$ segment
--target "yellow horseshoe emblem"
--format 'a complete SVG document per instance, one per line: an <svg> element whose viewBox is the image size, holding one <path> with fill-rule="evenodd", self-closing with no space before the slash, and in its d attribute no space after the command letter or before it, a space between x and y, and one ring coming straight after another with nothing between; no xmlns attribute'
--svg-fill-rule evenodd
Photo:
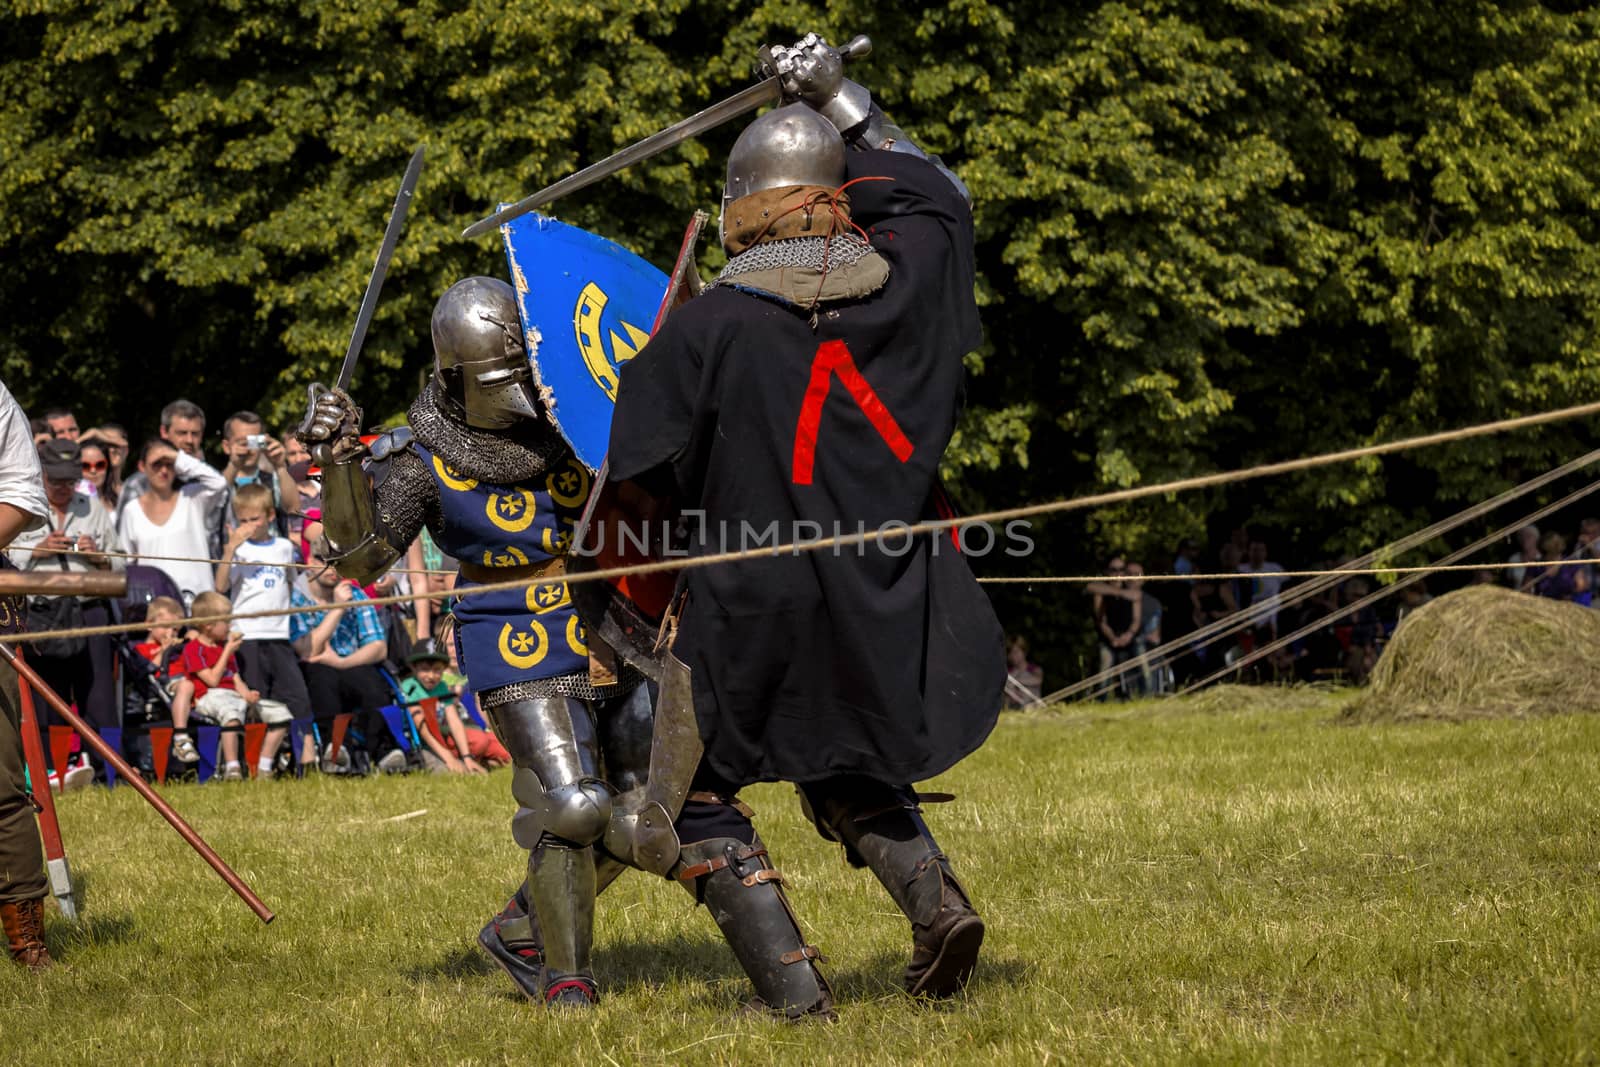
<svg viewBox="0 0 1600 1067"><path fill-rule="evenodd" d="M575 459L569 459L565 469L552 473L547 479L546 488L553 501L563 508L579 508L586 502L591 487L591 476L587 467Z"/></svg>
<svg viewBox="0 0 1600 1067"><path fill-rule="evenodd" d="M508 546L503 552L497 553L487 549L483 552L483 566L488 567L506 567L525 566L529 563L529 559L525 553L513 546Z"/></svg>
<svg viewBox="0 0 1600 1067"><path fill-rule="evenodd" d="M466 478L452 468L448 467L436 454L431 458L435 471L442 483L451 489L458 491L468 491L474 489L479 484L476 479Z"/></svg>
<svg viewBox="0 0 1600 1067"><path fill-rule="evenodd" d="M565 581L557 583L541 584L528 587L525 597L526 604L529 610L537 614L544 614L570 604L570 595Z"/></svg>
<svg viewBox="0 0 1600 1067"><path fill-rule="evenodd" d="M569 528L554 529L548 528L542 531L542 542L546 553L553 557L565 555L570 547L572 539L572 532Z"/></svg>
<svg viewBox="0 0 1600 1067"><path fill-rule="evenodd" d="M566 629L566 638L569 648L580 657L587 657L590 653L585 641L585 634L579 617L575 612L569 620Z"/></svg>
<svg viewBox="0 0 1600 1067"><path fill-rule="evenodd" d="M575 309L574 322L576 338L585 363L595 381L611 401L615 401L618 384L618 376L606 355L601 335L603 312L609 299L606 293L594 282L589 282L580 293ZM627 339L620 337L614 330L610 331L612 350L619 364L634 357L649 339L649 334L624 320L621 325L629 335Z"/></svg>
<svg viewBox="0 0 1600 1067"><path fill-rule="evenodd" d="M511 623L504 624L499 638L498 647L503 660L513 667L520 669L532 668L544 659L548 649L548 638L545 630L536 620L529 620L527 632L517 631Z"/></svg>
<svg viewBox="0 0 1600 1067"><path fill-rule="evenodd" d="M530 490L514 490L506 495L490 494L485 507L486 515L495 526L507 532L516 533L525 530L534 523L537 511L535 493Z"/></svg>

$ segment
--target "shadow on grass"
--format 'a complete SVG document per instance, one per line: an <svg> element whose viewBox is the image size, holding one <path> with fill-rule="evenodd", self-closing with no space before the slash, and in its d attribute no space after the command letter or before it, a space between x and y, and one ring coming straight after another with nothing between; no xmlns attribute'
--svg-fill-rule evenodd
<svg viewBox="0 0 1600 1067"><path fill-rule="evenodd" d="M46 922L45 941L49 951L53 957L68 957L74 950L129 940L134 935L135 923L127 915L92 915L75 922L53 916Z"/></svg>
<svg viewBox="0 0 1600 1067"><path fill-rule="evenodd" d="M824 969L837 1003L868 1002L888 998L903 999L902 974L909 956L891 952L881 952L865 962L848 970ZM978 993L989 987L1013 987L1022 983L1035 967L1022 961L981 956L967 988L969 992ZM925 1000L924 1005L936 1009L961 1003L959 998L943 1001Z"/></svg>
<svg viewBox="0 0 1600 1067"><path fill-rule="evenodd" d="M409 968L402 973L408 982L423 983L440 980L455 981L467 978L500 973L498 966L473 944L465 944L452 949L434 963Z"/></svg>

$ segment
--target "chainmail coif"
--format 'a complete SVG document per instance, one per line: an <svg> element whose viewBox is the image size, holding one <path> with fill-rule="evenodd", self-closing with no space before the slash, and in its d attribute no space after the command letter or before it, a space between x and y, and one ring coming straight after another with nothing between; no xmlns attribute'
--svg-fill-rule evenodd
<svg viewBox="0 0 1600 1067"><path fill-rule="evenodd" d="M408 421L416 440L460 474L494 484L513 484L542 475L564 459L569 448L558 431L544 418L530 418L507 430L500 431L469 427L449 414L436 382L430 381L409 408Z"/></svg>
<svg viewBox="0 0 1600 1067"><path fill-rule="evenodd" d="M731 258L709 287L738 283L741 276L763 271L785 268L801 268L819 272L831 272L851 265L876 251L872 245L854 233L843 233L831 237L802 237L763 242Z"/></svg>

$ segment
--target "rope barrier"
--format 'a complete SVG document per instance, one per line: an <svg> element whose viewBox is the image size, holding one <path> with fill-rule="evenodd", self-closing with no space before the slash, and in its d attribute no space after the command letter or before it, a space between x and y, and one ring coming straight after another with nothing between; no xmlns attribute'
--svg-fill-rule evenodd
<svg viewBox="0 0 1600 1067"><path fill-rule="evenodd" d="M1600 413L1599 401L1565 408L1389 442L1133 488L987 512L955 519L935 519L912 524L896 523L878 529L758 548L712 553L565 575L562 580L573 584L713 566L756 559L867 545L888 539L906 540L928 533L941 534L955 528L1064 513L1155 496L1246 481L1522 429ZM544 583L536 577L473 586L465 590L424 592L363 599L361 603L378 606L430 599L447 599L518 589ZM64 637L95 636L149 629L145 623L125 623L0 636L0 643L13 644L48 635ZM340 604L196 617L187 620L191 625L230 620L281 617L339 609Z"/></svg>
<svg viewBox="0 0 1600 1067"><path fill-rule="evenodd" d="M1191 647L1201 648L1255 625L1273 610L1294 606L1322 592L1340 580L1339 573L1371 565L1380 558L1399 555L1543 487L1600 459L1600 449L1595 449L1499 494L1348 562L1329 576L1313 579L1281 596L1276 608L1263 603L1251 605L1235 613L1209 623L1188 635ZM1162 656L1159 651L1151 651L1050 694L1050 702L1072 696L1149 665Z"/></svg>
<svg viewBox="0 0 1600 1067"><path fill-rule="evenodd" d="M1142 582L1151 581L1215 581L1269 577L1283 579L1334 576L1371 576L1375 575L1517 569L1540 569L1600 565L1600 559L1564 559L1559 561L1540 561L1443 565L1381 566L1356 568L1260 572L1235 572L1176 574L1163 573L1129 577L1125 575L1012 577L984 577L977 580L985 584L1060 583L1077 584Z"/></svg>
<svg viewBox="0 0 1600 1067"><path fill-rule="evenodd" d="M1236 662L1181 691L1184 695L1244 668L1306 636L1333 620L1351 614L1396 593L1417 581L1422 575L1412 574L1381 588L1349 605L1345 605L1315 621L1305 625L1288 635L1274 640L1254 650ZM1543 507L1516 522L1503 527L1463 548L1450 553L1438 560L1438 565L1447 565L1498 540L1513 531L1542 518L1600 489L1599 479L1559 500Z"/></svg>

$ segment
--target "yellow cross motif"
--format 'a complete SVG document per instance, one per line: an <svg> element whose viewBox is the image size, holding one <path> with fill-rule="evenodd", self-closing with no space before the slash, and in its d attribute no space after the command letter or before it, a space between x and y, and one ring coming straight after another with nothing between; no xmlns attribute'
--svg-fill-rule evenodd
<svg viewBox="0 0 1600 1067"><path fill-rule="evenodd" d="M562 531L554 536L552 540L552 545L555 550L554 554L565 554L571 543L571 533L567 531Z"/></svg>
<svg viewBox="0 0 1600 1067"><path fill-rule="evenodd" d="M512 640L512 644L519 653L527 653L529 649L536 643L534 638L531 634L525 633L518 633Z"/></svg>
<svg viewBox="0 0 1600 1067"><path fill-rule="evenodd" d="M497 505L498 510L508 518L515 518L522 512L525 502L521 496L507 496L500 499Z"/></svg>
<svg viewBox="0 0 1600 1067"><path fill-rule="evenodd" d="M536 596L541 606L548 606L556 603L561 599L562 593L559 586L540 586L536 591Z"/></svg>
<svg viewBox="0 0 1600 1067"><path fill-rule="evenodd" d="M575 490L579 484L579 478L576 472L569 469L561 473L557 479L562 491L569 494Z"/></svg>

